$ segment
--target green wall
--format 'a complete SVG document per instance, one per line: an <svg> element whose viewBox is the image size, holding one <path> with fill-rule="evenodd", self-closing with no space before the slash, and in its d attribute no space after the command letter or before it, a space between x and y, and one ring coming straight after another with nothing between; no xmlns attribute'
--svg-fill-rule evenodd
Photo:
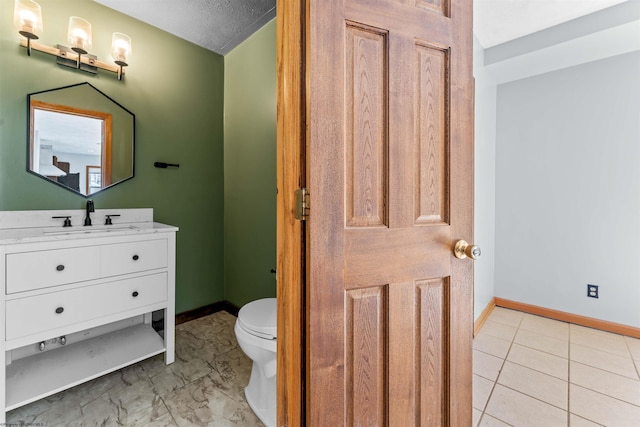
<svg viewBox="0 0 640 427"><path fill-rule="evenodd" d="M14 0L0 0L0 153L0 210L79 209L84 207L86 199L26 172L27 144L27 94L87 81L136 114L135 178L93 196L97 208L125 208L154 207L155 220L180 227L177 240L176 312L182 312L224 299L223 230L223 127L224 61L223 57L91 1L83 0L38 0L43 10L44 33L39 41L47 45L65 44L69 15L81 16L93 23L93 53L106 62L110 60L111 32L123 32L132 37L133 52L125 79L119 82L114 73L100 71L97 76L55 65L55 57L36 51L30 58L19 44L20 38L13 25ZM180 163L180 169L158 169L153 167L153 161Z"/></svg>
<svg viewBox="0 0 640 427"><path fill-rule="evenodd" d="M224 141L225 189L224 204L224 243L225 299L239 306L258 298L276 296L275 276L269 272L276 264L276 32L275 18L225 56L225 108Z"/></svg>

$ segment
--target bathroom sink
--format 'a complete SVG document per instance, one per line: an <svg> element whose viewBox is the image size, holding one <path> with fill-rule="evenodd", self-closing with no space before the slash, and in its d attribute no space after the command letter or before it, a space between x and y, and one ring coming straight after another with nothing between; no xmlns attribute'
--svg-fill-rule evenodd
<svg viewBox="0 0 640 427"><path fill-rule="evenodd" d="M63 235L82 234L86 234L102 232L113 232L118 231L138 229L139 227L131 225L123 225L119 226L115 225L113 226L108 226L97 228L93 228L83 227L80 229L70 230L66 230L58 231L60 230L48 231L44 231L43 234L46 235Z"/></svg>

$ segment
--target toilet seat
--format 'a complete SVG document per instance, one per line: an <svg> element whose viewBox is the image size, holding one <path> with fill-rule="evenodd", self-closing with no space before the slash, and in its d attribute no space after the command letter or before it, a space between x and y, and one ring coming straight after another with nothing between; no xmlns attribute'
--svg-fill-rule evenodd
<svg viewBox="0 0 640 427"><path fill-rule="evenodd" d="M238 324L247 332L253 335L264 339L275 340L277 336L277 311L276 298L266 298L253 301L243 306L238 313Z"/></svg>

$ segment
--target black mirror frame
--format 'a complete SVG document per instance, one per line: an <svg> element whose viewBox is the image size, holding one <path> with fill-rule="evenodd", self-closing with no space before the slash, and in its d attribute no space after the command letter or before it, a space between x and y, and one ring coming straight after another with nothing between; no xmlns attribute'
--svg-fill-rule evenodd
<svg viewBox="0 0 640 427"><path fill-rule="evenodd" d="M129 180L135 177L135 147L136 145L135 134L136 123L135 116L136 115L109 96L88 82L84 82L31 93L27 95L27 139L26 162L26 171L48 182L56 185L83 197L86 198L92 197L96 194ZM106 98L117 106L131 115L133 122L131 139L132 143L132 153L131 176L120 180L119 181L92 193L86 195L60 183L52 180L30 169L31 154L31 98L36 95L76 87L82 86L87 85L98 93Z"/></svg>

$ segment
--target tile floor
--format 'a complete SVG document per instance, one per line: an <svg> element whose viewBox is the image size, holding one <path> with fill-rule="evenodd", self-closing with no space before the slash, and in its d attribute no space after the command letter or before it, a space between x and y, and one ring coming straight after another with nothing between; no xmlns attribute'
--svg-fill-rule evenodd
<svg viewBox="0 0 640 427"><path fill-rule="evenodd" d="M244 397L244 387L248 382L252 363L238 346L233 330L235 317L224 311L176 326L176 361L166 367L163 354L9 412L7 416L7 424L55 427L62 426L76 427L87 426L125 426L129 427L200 426L263 426L250 409Z"/></svg>
<svg viewBox="0 0 640 427"><path fill-rule="evenodd" d="M558 426L587 427L591 426L640 427L640 340L497 307L474 340L473 416L474 426L491 427L509 426L522 427L551 427Z"/></svg>
<svg viewBox="0 0 640 427"><path fill-rule="evenodd" d="M474 379L473 402L474 426L552 427L557 426L586 427L593 426L640 427L640 340L616 335L497 307L474 340ZM197 426L263 426L246 404L243 389L249 378L251 363L238 346L233 331L234 317L224 311L177 326L176 331L176 362L166 367L160 355L10 412L7 418L8 423L44 426L126 426L130 427Z"/></svg>

